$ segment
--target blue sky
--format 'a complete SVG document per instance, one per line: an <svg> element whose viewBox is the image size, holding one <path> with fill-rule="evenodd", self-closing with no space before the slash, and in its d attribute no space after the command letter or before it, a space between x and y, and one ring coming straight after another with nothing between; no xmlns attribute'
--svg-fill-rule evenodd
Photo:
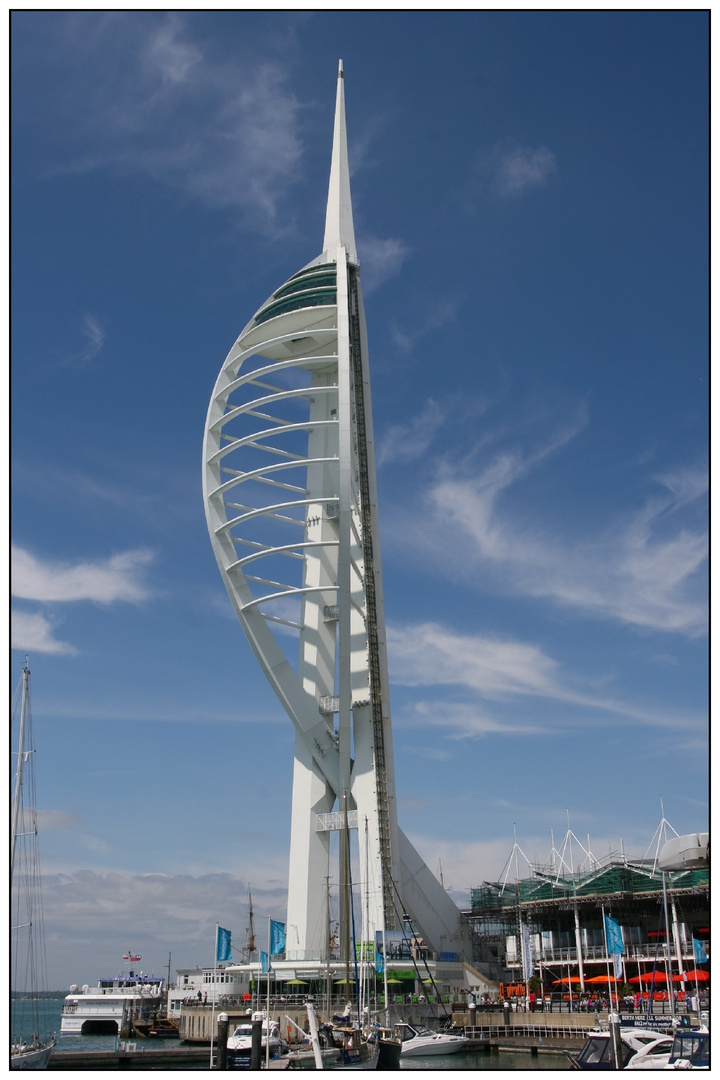
<svg viewBox="0 0 720 1080"><path fill-rule="evenodd" d="M516 837L529 858L545 859L569 826L595 854L646 851L663 810L678 833L707 828L707 796L708 24L704 12L207 13L15 12L12 18L13 683L28 652L32 669L51 983L94 982L132 948L154 969L210 963L216 920L242 937L250 886L258 918L284 916L294 735L236 623L209 545L201 496L202 427L215 378L231 343L269 293L321 251L338 58L344 58L354 209L369 331L400 824L464 907L471 887L500 874Z"/></svg>

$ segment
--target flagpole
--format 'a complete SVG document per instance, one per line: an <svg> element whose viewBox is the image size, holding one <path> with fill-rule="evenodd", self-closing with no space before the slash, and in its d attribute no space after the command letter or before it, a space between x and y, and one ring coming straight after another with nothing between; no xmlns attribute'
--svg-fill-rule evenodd
<svg viewBox="0 0 720 1080"><path fill-rule="evenodd" d="M610 977L610 972L608 930L608 925L606 919L604 904L601 905L604 935L606 948L606 965L608 985L609 1000L609 1012L608 1016L610 1036L610 1043L612 1051L612 1067L617 1070L622 1068L622 1052L618 1028L615 1022L615 1015L613 1011L612 993Z"/></svg>
<svg viewBox="0 0 720 1080"><path fill-rule="evenodd" d="M269 915L268 920L268 939L267 954L268 958L267 967L267 1007L266 1011L267 1015L266 1028L266 1069L269 1068L270 1028L270 979L272 959L271 958L271 919Z"/></svg>
<svg viewBox="0 0 720 1080"><path fill-rule="evenodd" d="M215 993L217 966L217 962L219 935L219 923L216 923L216 934L214 956L213 987L212 985L212 1005L211 1028L210 1053L210 1068L212 1071L213 1065L214 1024L215 1006Z"/></svg>

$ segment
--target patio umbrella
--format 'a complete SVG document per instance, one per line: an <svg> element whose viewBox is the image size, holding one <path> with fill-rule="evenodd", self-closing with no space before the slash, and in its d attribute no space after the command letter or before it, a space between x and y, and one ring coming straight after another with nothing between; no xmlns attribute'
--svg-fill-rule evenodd
<svg viewBox="0 0 720 1080"><path fill-rule="evenodd" d="M692 981L709 981L710 977L709 972L704 970L694 969L685 973L685 979Z"/></svg>
<svg viewBox="0 0 720 1080"><path fill-rule="evenodd" d="M595 984L606 983L608 982L608 978L607 974L600 974L590 978L585 978L585 984ZM610 981L613 981L611 975L610 977Z"/></svg>
<svg viewBox="0 0 720 1080"><path fill-rule="evenodd" d="M634 976L630 978L629 983L637 983L641 982L645 984L649 984L653 982L656 984L667 983L667 978L664 972L660 971L656 971L653 976L653 972L646 972L639 976Z"/></svg>
<svg viewBox="0 0 720 1080"><path fill-rule="evenodd" d="M580 977L575 975L563 978L554 980L553 981L552 985L567 985L569 982L575 984L580 982Z"/></svg>
<svg viewBox="0 0 720 1080"><path fill-rule="evenodd" d="M296 979L288 980L286 983L287 986L293 985L300 986L306 986L310 984L300 979L294 978Z"/></svg>

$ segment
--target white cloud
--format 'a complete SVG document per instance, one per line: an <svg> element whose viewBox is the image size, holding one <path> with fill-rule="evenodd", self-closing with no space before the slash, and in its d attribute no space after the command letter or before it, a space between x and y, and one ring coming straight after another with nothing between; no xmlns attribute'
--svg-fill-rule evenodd
<svg viewBox="0 0 720 1080"><path fill-rule="evenodd" d="M231 62L205 53L206 46L192 40L184 20L175 13L146 14L141 20L132 15L81 12L67 18L56 30L65 37L56 62L66 64L62 95L49 106L58 130L72 133L58 145L50 172L81 172L102 168L114 169L172 186L211 208L229 208L238 212L246 227L274 232L277 204L298 181L303 148L297 132L300 103L285 87L286 73L276 61L235 56ZM86 85L93 85L92 101L87 98Z"/></svg>
<svg viewBox="0 0 720 1080"><path fill-rule="evenodd" d="M510 142L495 146L490 159L485 163L484 170L490 175L493 191L502 197L514 197L532 188L543 185L556 168L556 160L554 154L544 146L533 148L521 146Z"/></svg>
<svg viewBox="0 0 720 1080"><path fill-rule="evenodd" d="M491 572L494 585L520 594L549 598L586 616L615 620L655 630L697 635L705 630L707 612L704 585L697 577L707 558L707 531L693 516L708 484L704 467L683 468L657 478L665 493L647 497L643 506L623 516L619 513L604 527L576 540L571 522L566 518L564 535L540 518L529 522L527 509L513 510L513 486L524 480L554 453L566 446L581 429L584 418L562 427L543 444L530 451L510 446L479 462L467 459L464 465L440 468L428 490L422 530L413 530L415 542L437 553L437 566L451 570L462 564L466 580L478 587Z"/></svg>
<svg viewBox="0 0 720 1080"><path fill-rule="evenodd" d="M103 348L105 337L104 329L96 318L90 314L86 314L83 319L81 330L82 335L85 340L84 346L61 361L65 367L78 368L84 367L92 361Z"/></svg>
<svg viewBox="0 0 720 1080"><path fill-rule="evenodd" d="M43 810L37 809L37 815L38 829L41 834L53 830L74 830L78 828L80 824L79 819L72 814L62 810Z"/></svg>
<svg viewBox="0 0 720 1080"><path fill-rule="evenodd" d="M76 651L70 644L57 640L54 636L52 623L41 614L17 610L13 610L11 617L11 638L12 648L30 653L59 654L70 654Z"/></svg>
<svg viewBox="0 0 720 1080"><path fill-rule="evenodd" d="M387 462L394 463L405 463L413 461L423 456L444 422L446 417L446 411L435 400L429 399L421 413L406 423L391 425L384 429L379 445L376 459L378 466Z"/></svg>
<svg viewBox="0 0 720 1080"><path fill-rule="evenodd" d="M458 700L448 701L446 692L439 703L416 699L413 705L413 722L442 728L445 733L458 738L475 738L496 733L504 735L553 734L569 724L577 729L579 709L653 726L674 729L679 723L688 728L704 726L704 718L642 706L604 696L565 675L558 663L534 643L458 632L435 622L388 627L388 646L393 682L415 688L449 688ZM520 701L525 698L553 702L569 709L557 710L553 720L530 725L506 720L504 714L498 715L487 703Z"/></svg>
<svg viewBox="0 0 720 1080"><path fill-rule="evenodd" d="M409 255L411 250L402 240L392 238L382 239L366 235L358 241L359 258L364 292L369 293L376 289L388 279L398 274L404 262Z"/></svg>
<svg viewBox="0 0 720 1080"><path fill-rule="evenodd" d="M395 343L403 352L408 353L416 346L418 341L428 333L454 320L458 306L458 299L436 299L430 305L430 309L424 320L415 322L412 330L402 329L397 323L393 323L392 330L392 337Z"/></svg>
<svg viewBox="0 0 720 1080"><path fill-rule="evenodd" d="M434 622L400 627L393 625L388 632L388 645L392 659L391 666L394 680L409 687L449 685L471 689L489 698L500 698L518 694L551 697L559 697L563 692L557 680L557 664L543 653L538 646L516 641L505 641L474 635L457 633Z"/></svg>
<svg viewBox="0 0 720 1080"><path fill-rule="evenodd" d="M117 971L122 965L122 955L130 946L141 954L143 971L161 974L167 968L168 954L172 952L173 974L176 967L191 967L211 964L216 921L232 930L234 943L241 945L247 922L248 881L223 872L198 875L135 874L113 871L102 873L86 870L59 872L51 868L43 877L46 936L50 983L57 988L73 983L93 982L103 971ZM286 888L271 885L272 872L257 863L252 888L256 918L270 915L275 918L285 918Z"/></svg>
<svg viewBox="0 0 720 1080"><path fill-rule="evenodd" d="M116 554L103 561L70 564L40 560L27 551L14 545L12 549L12 594L22 599L49 602L62 602L86 600L107 603L118 601L138 602L147 598L149 591L141 579L143 570L152 558L151 552L136 550Z"/></svg>

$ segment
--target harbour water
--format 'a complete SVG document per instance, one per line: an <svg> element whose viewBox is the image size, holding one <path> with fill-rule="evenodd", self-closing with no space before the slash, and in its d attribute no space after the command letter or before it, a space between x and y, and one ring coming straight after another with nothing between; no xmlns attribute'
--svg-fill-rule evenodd
<svg viewBox="0 0 720 1080"><path fill-rule="evenodd" d="M401 1070L423 1071L434 1070L463 1072L470 1070L504 1071L527 1070L565 1070L570 1068L570 1063L566 1055L545 1053L536 1056L526 1052L463 1052L452 1055L414 1058L401 1062ZM112 1051L117 1043L114 1035L61 1035L57 1034L58 1042L55 1053L86 1051ZM59 1034L62 999L49 999L40 1003L40 1024L47 1024L47 1029ZM13 1029L29 1010L28 1002L13 1000L12 1005ZM176 1040L162 1040L160 1044L145 1042L149 1049L161 1049L171 1052L185 1045ZM208 1064L195 1069L209 1069L209 1051L208 1047ZM131 1040L137 1042L138 1050L142 1048L143 1040ZM177 1066L186 1072L188 1066Z"/></svg>

